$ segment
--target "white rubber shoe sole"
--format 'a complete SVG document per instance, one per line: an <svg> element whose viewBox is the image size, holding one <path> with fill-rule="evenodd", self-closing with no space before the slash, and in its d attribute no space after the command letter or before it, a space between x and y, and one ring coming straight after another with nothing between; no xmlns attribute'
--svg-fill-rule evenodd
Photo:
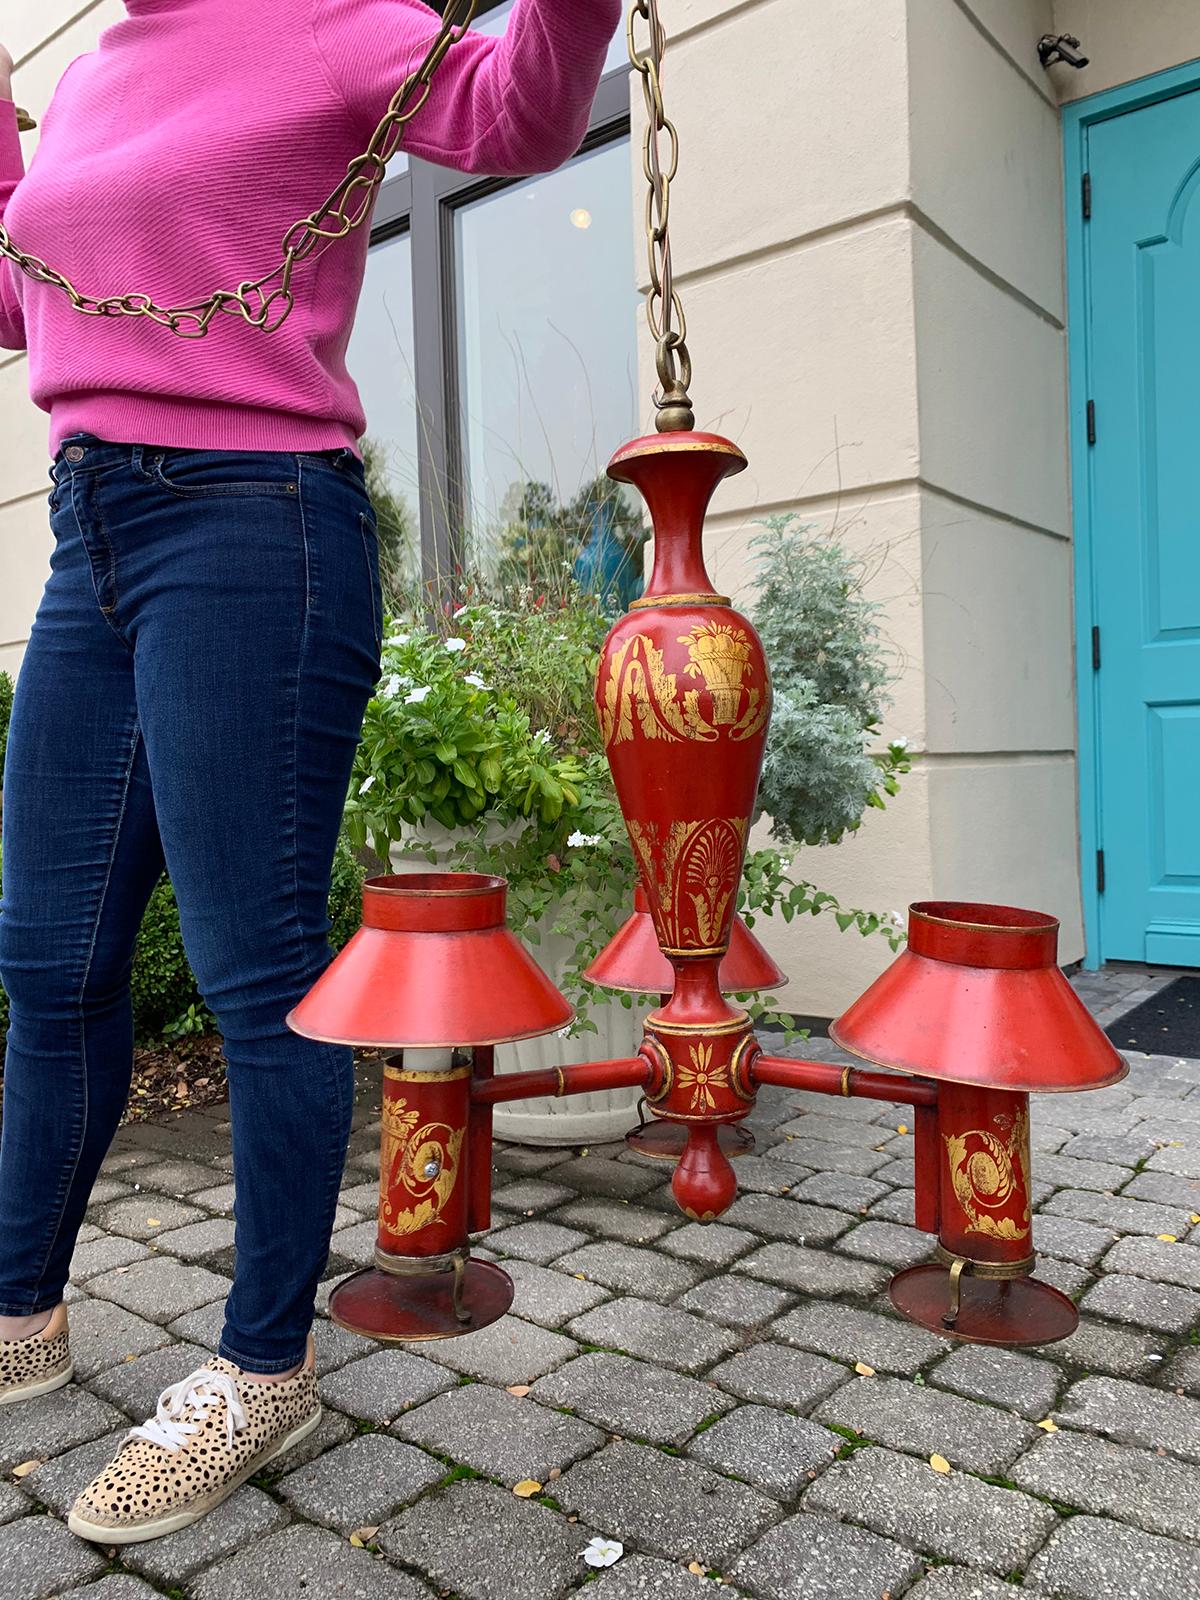
<svg viewBox="0 0 1200 1600"><path fill-rule="evenodd" d="M229 1482L190 1507L153 1521L130 1526L108 1526L92 1522L72 1511L67 1522L69 1531L84 1539L103 1545L117 1546L149 1541L190 1526L229 1497L232 1493L270 1461L286 1452L313 1432L321 1420L322 1410L319 1405L316 1411L269 1450L251 1461Z"/></svg>
<svg viewBox="0 0 1200 1600"><path fill-rule="evenodd" d="M71 1382L74 1376L74 1366L72 1362L66 1369L47 1378L8 1391L0 1392L0 1406L11 1404L30 1399L56 1390Z"/></svg>

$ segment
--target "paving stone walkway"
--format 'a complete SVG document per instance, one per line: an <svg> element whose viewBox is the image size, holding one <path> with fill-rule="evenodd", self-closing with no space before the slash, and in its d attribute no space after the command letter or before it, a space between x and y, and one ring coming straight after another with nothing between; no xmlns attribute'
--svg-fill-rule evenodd
<svg viewBox="0 0 1200 1600"><path fill-rule="evenodd" d="M738 1163L743 1193L721 1223L702 1229L674 1211L664 1168L616 1147L573 1152L498 1146L494 1227L480 1250L502 1260L516 1282L515 1312L488 1331L416 1350L376 1347L319 1319L316 1338L326 1416L314 1436L190 1531L114 1554L75 1540L62 1520L73 1497L165 1387L195 1366L216 1341L233 1259L229 1127L222 1107L122 1129L99 1182L74 1264L71 1317L79 1384L0 1413L0 1600L155 1600L433 1600L555 1600L588 1585L589 1600L698 1600L721 1593L789 1600L1182 1600L1200 1589L1200 1061L1139 1056L1126 1083L1094 1094L1034 1099L1034 1170L1042 1276L1080 1302L1082 1326L1067 1342L1022 1354L946 1342L893 1316L884 1291L892 1270L927 1258L933 1240L912 1228L913 1147L899 1107L768 1091L754 1115L758 1152ZM376 1193L378 1083L365 1068L328 1283L371 1258ZM1166 979L1120 968L1076 980L1089 1005L1109 1023ZM593 1534L622 1541L625 1558L597 1576L580 1555ZM530 1478L544 1487L530 1499L511 1491Z"/></svg>

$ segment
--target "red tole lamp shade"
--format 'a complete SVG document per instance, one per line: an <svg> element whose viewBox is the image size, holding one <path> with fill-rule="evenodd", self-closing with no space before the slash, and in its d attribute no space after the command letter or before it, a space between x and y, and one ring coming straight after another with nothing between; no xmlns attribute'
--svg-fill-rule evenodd
<svg viewBox="0 0 1200 1600"><path fill-rule="evenodd" d="M583 974L589 981L614 990L658 995L671 993L675 980L671 964L661 952L646 893L640 881L634 891L635 910ZM719 966L720 989L727 994L750 993L773 990L787 984L788 978L738 916L732 924L730 947Z"/></svg>
<svg viewBox="0 0 1200 1600"><path fill-rule="evenodd" d="M985 904L933 901L910 906L908 948L829 1029L830 1037L844 1049L867 1060L915 1075L1018 1092L1067 1092L1102 1087L1125 1077L1127 1064L1095 1022L1057 965L1058 920L1045 913Z"/></svg>
<svg viewBox="0 0 1200 1600"><path fill-rule="evenodd" d="M287 1019L295 1033L327 1042L379 1048L483 1046L546 1034L570 1023L574 1010L505 925L507 883L501 878L465 873L423 873L368 879L363 886L363 925Z"/></svg>

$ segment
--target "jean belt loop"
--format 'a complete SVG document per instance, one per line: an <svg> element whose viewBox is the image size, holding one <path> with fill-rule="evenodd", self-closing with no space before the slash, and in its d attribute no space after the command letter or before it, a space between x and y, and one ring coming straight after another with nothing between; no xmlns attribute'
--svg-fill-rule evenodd
<svg viewBox="0 0 1200 1600"><path fill-rule="evenodd" d="M143 458L145 447L141 444L134 444L132 448L130 462L131 468L134 474L140 474L143 469Z"/></svg>

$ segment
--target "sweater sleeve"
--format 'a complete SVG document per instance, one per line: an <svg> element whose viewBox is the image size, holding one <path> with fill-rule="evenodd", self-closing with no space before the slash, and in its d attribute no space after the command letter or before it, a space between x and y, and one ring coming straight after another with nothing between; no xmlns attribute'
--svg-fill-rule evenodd
<svg viewBox="0 0 1200 1600"><path fill-rule="evenodd" d="M4 218L6 208L14 190L24 174L24 163L17 129L16 108L12 101L0 99L0 223ZM24 320L13 277L13 270L8 262L0 257L0 348L23 350L26 344Z"/></svg>
<svg viewBox="0 0 1200 1600"><path fill-rule="evenodd" d="M495 39L471 30L450 47L435 74L428 99L408 127L402 144L411 154L466 172L497 176L530 174L551 170L570 158L582 142L607 49L621 14L621 0L518 0L504 36ZM399 85L419 65L440 24L439 15L418 0L313 0L315 41L332 82L364 140L374 129Z"/></svg>

